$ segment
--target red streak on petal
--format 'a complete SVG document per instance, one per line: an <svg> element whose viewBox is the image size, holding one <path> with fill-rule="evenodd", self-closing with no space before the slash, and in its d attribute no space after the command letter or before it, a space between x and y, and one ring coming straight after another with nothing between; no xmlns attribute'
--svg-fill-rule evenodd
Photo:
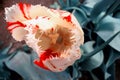
<svg viewBox="0 0 120 80"><path fill-rule="evenodd" d="M51 57L51 56L55 57L58 56L58 53L54 53L52 50L48 49L46 50L44 50L46 51L42 53L40 57L41 60L45 60Z"/></svg>
<svg viewBox="0 0 120 80"><path fill-rule="evenodd" d="M37 30L39 27L37 24L36 26Z"/></svg>
<svg viewBox="0 0 120 80"><path fill-rule="evenodd" d="M27 8L28 12L28 18L31 19L30 15L29 14L29 10L31 6L30 4L25 4Z"/></svg>
<svg viewBox="0 0 120 80"><path fill-rule="evenodd" d="M55 10L51 8L52 9L50 9L53 13Z"/></svg>
<svg viewBox="0 0 120 80"><path fill-rule="evenodd" d="M38 19L38 17L37 15L35 19Z"/></svg>
<svg viewBox="0 0 120 80"><path fill-rule="evenodd" d="M51 31L54 31L54 28L51 28Z"/></svg>
<svg viewBox="0 0 120 80"><path fill-rule="evenodd" d="M27 26L22 23L18 21L15 22L7 22L8 26L7 28L11 33L12 31L12 30L18 27L25 27ZM10 27L13 26L12 28ZM14 26L15 25L17 26Z"/></svg>
<svg viewBox="0 0 120 80"><path fill-rule="evenodd" d="M49 64L50 63L52 67L56 69L56 65L55 67L54 64L52 64L49 60Z"/></svg>
<svg viewBox="0 0 120 80"><path fill-rule="evenodd" d="M50 18L47 19L50 20Z"/></svg>
<svg viewBox="0 0 120 80"><path fill-rule="evenodd" d="M35 64L40 67L44 69L49 70L48 68L44 66L43 62L41 60L39 61L40 60L35 60L34 63Z"/></svg>
<svg viewBox="0 0 120 80"><path fill-rule="evenodd" d="M46 18L48 16L44 16L41 18Z"/></svg>
<svg viewBox="0 0 120 80"><path fill-rule="evenodd" d="M8 26L8 27L12 25L18 24L20 26L24 26L24 27L26 26L22 23L18 21L14 22L7 22Z"/></svg>
<svg viewBox="0 0 120 80"><path fill-rule="evenodd" d="M73 22L71 20L71 15L69 15L63 18L64 19L69 22Z"/></svg>
<svg viewBox="0 0 120 80"><path fill-rule="evenodd" d="M12 29L8 29L10 30L8 31L12 33L13 29L20 27L21 26L16 26Z"/></svg>
<svg viewBox="0 0 120 80"><path fill-rule="evenodd" d="M39 27L37 24L34 28L33 26L32 33L38 32L36 31L40 28Z"/></svg>
<svg viewBox="0 0 120 80"><path fill-rule="evenodd" d="M61 71L63 69L60 68L59 70Z"/></svg>
<svg viewBox="0 0 120 80"><path fill-rule="evenodd" d="M26 6L27 9L29 9L31 5L30 4L26 4L20 3L18 4L20 9L23 14L23 16L27 19L31 19L31 18L26 16L26 14L24 10L24 6ZM26 10L26 12L27 12L27 11Z"/></svg>
<svg viewBox="0 0 120 80"><path fill-rule="evenodd" d="M50 17L46 16L43 16L42 18L44 19L48 19L49 21Z"/></svg>
<svg viewBox="0 0 120 80"><path fill-rule="evenodd" d="M34 63L39 66L45 69L50 70L44 65L43 61L45 61L45 60L50 58L51 56L55 57L58 56L58 53L53 53L53 51L49 49L48 49L46 50L44 51L46 52L41 53L40 57L40 61L35 61ZM51 65L55 68L56 68L53 64ZM51 63L50 62L50 64L51 64Z"/></svg>

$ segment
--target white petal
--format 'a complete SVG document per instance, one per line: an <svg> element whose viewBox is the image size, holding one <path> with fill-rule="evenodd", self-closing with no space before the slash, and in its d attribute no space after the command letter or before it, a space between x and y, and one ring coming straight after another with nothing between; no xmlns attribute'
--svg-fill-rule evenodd
<svg viewBox="0 0 120 80"><path fill-rule="evenodd" d="M66 58L51 58L53 59L48 59L43 62L45 66L49 69L54 72L59 72L63 71L69 66L68 59Z"/></svg>
<svg viewBox="0 0 120 80"><path fill-rule="evenodd" d="M49 10L45 7L40 5L32 5L29 11L29 16L30 14L31 18L35 18L41 16L49 16L49 13L47 11Z"/></svg>
<svg viewBox="0 0 120 80"><path fill-rule="evenodd" d="M11 22L22 21L26 20L23 15L17 3L16 5L14 5L10 7L6 7L5 10L5 19L7 22Z"/></svg>
<svg viewBox="0 0 120 80"><path fill-rule="evenodd" d="M27 33L27 32L23 27L19 27L14 29L13 28L12 35L12 36L15 40L20 41L24 40L24 38Z"/></svg>

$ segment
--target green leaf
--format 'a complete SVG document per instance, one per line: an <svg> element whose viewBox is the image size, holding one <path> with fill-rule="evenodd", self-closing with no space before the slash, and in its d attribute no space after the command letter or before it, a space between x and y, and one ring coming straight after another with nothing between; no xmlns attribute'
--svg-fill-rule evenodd
<svg viewBox="0 0 120 80"><path fill-rule="evenodd" d="M64 0L58 0L59 3L62 9L66 8L66 2L65 4Z"/></svg>
<svg viewBox="0 0 120 80"><path fill-rule="evenodd" d="M113 49L110 49L110 55L106 64L106 68L109 68L116 60L120 58L120 52L117 51Z"/></svg>
<svg viewBox="0 0 120 80"><path fill-rule="evenodd" d="M81 74L80 73L77 66L73 65L72 68L73 66L72 76L73 80L75 80L79 78Z"/></svg>
<svg viewBox="0 0 120 80"><path fill-rule="evenodd" d="M105 72L105 80L106 80L112 75L107 72Z"/></svg>
<svg viewBox="0 0 120 80"><path fill-rule="evenodd" d="M12 46L12 42L10 45L5 48L1 49L0 51L0 55L6 55Z"/></svg>
<svg viewBox="0 0 120 80"><path fill-rule="evenodd" d="M114 63L110 66L109 67L107 70L107 71L110 75L110 77L106 78L112 80L116 80L115 77L115 63Z"/></svg>
<svg viewBox="0 0 120 80"><path fill-rule="evenodd" d="M93 74L91 70L90 72L91 76L92 76L93 80L99 80L96 75Z"/></svg>
<svg viewBox="0 0 120 80"><path fill-rule="evenodd" d="M66 3L67 7L70 7L71 3L71 0L66 0Z"/></svg>
<svg viewBox="0 0 120 80"><path fill-rule="evenodd" d="M66 0L70 2L70 6L76 6L80 4L80 1L78 0Z"/></svg>
<svg viewBox="0 0 120 80"><path fill-rule="evenodd" d="M63 9L76 6L80 4L80 1L78 0L58 0L59 4L60 4L62 9Z"/></svg>
<svg viewBox="0 0 120 80"><path fill-rule="evenodd" d="M117 10L116 8L113 14L113 17L120 19L120 5L117 7Z"/></svg>
<svg viewBox="0 0 120 80"><path fill-rule="evenodd" d="M9 45L9 46L0 50L0 80L11 80L9 79L10 77L10 73L5 66L4 63L7 59L10 59L8 58L12 55L8 54L8 53L10 49L12 46L12 44Z"/></svg>
<svg viewBox="0 0 120 80"><path fill-rule="evenodd" d="M103 80L106 80L111 77L111 75L108 71L108 67L107 69L106 66L105 61L100 67L100 69L102 73L100 74L103 74ZM111 79L110 78L110 80L111 80Z"/></svg>
<svg viewBox="0 0 120 80"><path fill-rule="evenodd" d="M117 51L113 49L110 49L109 54L110 54L105 66L106 70L106 73L110 74L109 75L108 77L106 74L105 79L111 78L109 79L114 80L115 80L115 68L114 70L115 66L114 64L116 60L120 58L120 52Z"/></svg>
<svg viewBox="0 0 120 80"><path fill-rule="evenodd" d="M96 4L101 1L103 0L85 0L83 4L84 5L90 8L93 8L95 5Z"/></svg>
<svg viewBox="0 0 120 80"><path fill-rule="evenodd" d="M83 13L85 12L80 9L78 10L79 9L74 9L72 13L76 18L81 26L85 25L86 23L87 25L88 19L85 13Z"/></svg>
<svg viewBox="0 0 120 80"><path fill-rule="evenodd" d="M33 58L37 58L37 54L34 53L28 54L22 51L18 51L16 55L7 61L5 63L8 68L16 72L24 78L24 80L64 80L71 79L71 78L68 73L64 71L65 72L56 73L42 69L41 68L36 66L36 65L33 64Z"/></svg>
<svg viewBox="0 0 120 80"><path fill-rule="evenodd" d="M83 5L79 5L81 6L79 8L83 10L89 20L90 13L91 15L92 8L87 7Z"/></svg>
<svg viewBox="0 0 120 80"><path fill-rule="evenodd" d="M98 67L102 64L104 58L102 49L101 51L97 53L91 57L87 58L84 62L83 60L81 67L82 67L82 70L92 71L94 69ZM81 47L83 51L83 57L87 56L87 54L88 56L90 52L94 51L94 47L93 46L95 42L94 41L90 41L88 42L87 42L82 46Z"/></svg>
<svg viewBox="0 0 120 80"><path fill-rule="evenodd" d="M3 68L4 64L2 63L10 57L10 53L9 55L8 52L12 46L12 44L9 45L9 46L0 50L0 67Z"/></svg>
<svg viewBox="0 0 120 80"><path fill-rule="evenodd" d="M100 19L101 21L102 16L99 20L97 18L100 18L98 16L103 12L107 10L116 0L103 0L101 1L95 5L91 13L91 18L94 23L96 23L96 19L98 20L98 23ZM103 15L103 17L104 17L104 16Z"/></svg>
<svg viewBox="0 0 120 80"><path fill-rule="evenodd" d="M120 19L116 19L111 17L112 16L108 16L104 18L97 26L95 32L105 41L107 41L109 39L118 32L120 31L120 26L119 28L120 23ZM119 38L120 34L119 34L114 38L113 39L109 44L109 45L118 51L120 51L120 42L119 44L120 36Z"/></svg>
<svg viewBox="0 0 120 80"><path fill-rule="evenodd" d="M120 4L120 1L118 0L116 0L106 11L106 15L113 13L117 8Z"/></svg>
<svg viewBox="0 0 120 80"><path fill-rule="evenodd" d="M60 9L60 5L56 2L53 3L55 4L50 5L50 7L56 9Z"/></svg>
<svg viewBox="0 0 120 80"><path fill-rule="evenodd" d="M104 60L104 62L100 68L102 69L104 75L104 79L106 80L110 79L111 80L116 80L114 79L115 77L115 69L114 71L115 65L115 61L120 58L120 52L117 51L110 47L107 47L108 50L106 54L105 52L105 56L109 57L108 58L107 60L105 57L106 62L106 64Z"/></svg>
<svg viewBox="0 0 120 80"><path fill-rule="evenodd" d="M116 18L120 19L120 11L119 11L115 13L114 16Z"/></svg>

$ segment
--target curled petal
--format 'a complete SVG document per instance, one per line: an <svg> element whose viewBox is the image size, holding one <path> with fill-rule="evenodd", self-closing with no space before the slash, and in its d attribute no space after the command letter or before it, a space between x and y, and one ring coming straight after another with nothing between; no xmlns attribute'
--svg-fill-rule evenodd
<svg viewBox="0 0 120 80"><path fill-rule="evenodd" d="M19 27L15 29L14 28L12 35L15 40L20 41L24 40L24 38L27 33L26 29L25 31L24 28L20 27Z"/></svg>

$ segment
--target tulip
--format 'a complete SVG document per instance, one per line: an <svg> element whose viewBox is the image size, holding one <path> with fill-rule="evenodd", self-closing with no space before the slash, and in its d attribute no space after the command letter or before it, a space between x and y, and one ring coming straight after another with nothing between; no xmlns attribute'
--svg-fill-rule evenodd
<svg viewBox="0 0 120 80"><path fill-rule="evenodd" d="M12 37L17 41L22 41L24 40L28 46L32 48L38 55L38 59L36 59L34 60L34 64L44 69L49 70L55 72L59 72L63 71L69 66L73 65L76 60L80 59L82 53L81 52L79 47L83 44L84 40L84 34L77 20L74 16L74 15L66 11L60 10L56 10L48 8L44 6L39 5L35 5L19 3L9 7L5 8L5 19L8 24L7 30L8 29L11 33Z"/></svg>

